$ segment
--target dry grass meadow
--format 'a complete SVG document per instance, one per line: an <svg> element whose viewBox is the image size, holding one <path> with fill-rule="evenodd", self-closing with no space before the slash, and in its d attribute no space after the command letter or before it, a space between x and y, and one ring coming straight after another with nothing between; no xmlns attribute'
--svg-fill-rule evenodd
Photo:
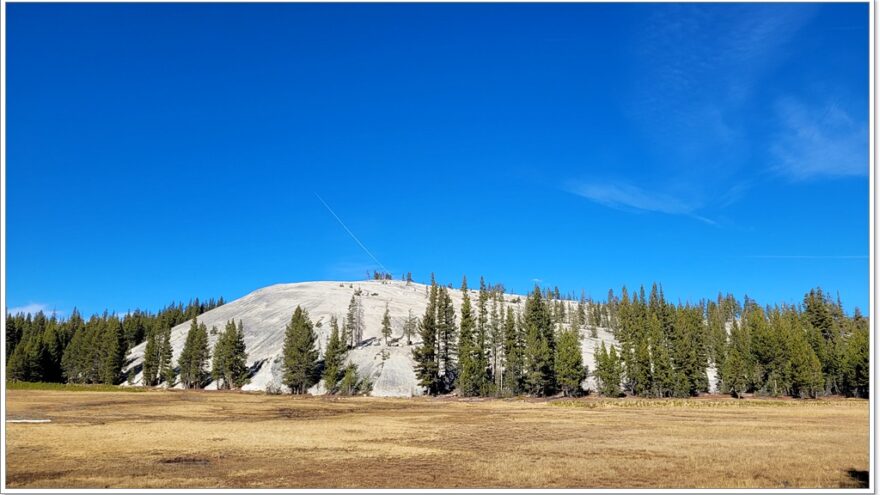
<svg viewBox="0 0 880 495"><path fill-rule="evenodd" d="M678 400L492 400L472 401L448 399L308 398L225 392L77 392L38 390L8 390L7 419L51 419L51 424L7 423L7 487L12 488L74 488L135 487L151 488L220 487L274 488L317 487L343 488L358 487L505 487L602 488L644 487L763 488L802 487L826 488L866 486L869 457L868 401L861 400L736 400L725 398Z"/></svg>

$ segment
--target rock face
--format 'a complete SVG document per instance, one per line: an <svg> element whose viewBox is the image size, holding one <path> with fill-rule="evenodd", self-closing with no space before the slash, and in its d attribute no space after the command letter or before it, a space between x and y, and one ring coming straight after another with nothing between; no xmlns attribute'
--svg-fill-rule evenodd
<svg viewBox="0 0 880 495"><path fill-rule="evenodd" d="M281 360L285 329L297 304L308 311L318 337L318 346L322 357L330 332L330 318L335 315L341 323L354 292L360 288L365 327L362 344L349 352L348 360L356 365L361 376L368 377L372 383L371 395L404 397L422 394L413 369L412 350L419 341L418 335L409 346L402 337L404 323L410 309L417 318L423 317L428 300L428 287L422 284L388 281L335 282L322 281L274 285L260 289L199 316L199 321L222 332L228 320L243 321L249 365L254 373L244 390L264 390L271 388L284 391ZM592 371L594 367L593 353L603 339L607 345L617 344L610 333L600 327L597 338L589 338L589 330L583 330L583 346L584 362ZM187 322L172 328L171 340L175 365L182 349L191 323ZM141 383L141 368L145 343L130 350L126 370L136 371L134 383ZM387 303L394 333L387 344L381 334L381 322ZM505 304L513 305L515 311L522 311L525 296L505 294ZM449 290L457 313L460 309L463 294L458 290ZM314 394L324 393L320 383L309 391ZM209 345L212 349L218 336L209 333ZM471 303L476 305L477 291L470 291ZM592 389L596 387L590 376L585 384ZM216 387L213 382L208 388Z"/></svg>

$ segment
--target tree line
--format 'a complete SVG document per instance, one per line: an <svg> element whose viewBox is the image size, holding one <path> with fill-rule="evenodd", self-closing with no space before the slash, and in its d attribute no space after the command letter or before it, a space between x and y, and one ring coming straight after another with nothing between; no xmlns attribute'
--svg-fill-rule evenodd
<svg viewBox="0 0 880 495"><path fill-rule="evenodd" d="M840 302L819 289L810 290L799 305L761 306L747 296L742 303L731 295L685 304L667 301L659 284L632 294L624 287L618 296L611 290L604 302L561 295L558 289L535 289L524 298L505 299L503 286L487 284L481 277L478 291L469 290L466 276L461 285L462 303L456 312L448 286L438 285L433 276L426 290L427 306L421 319L409 311L401 335L412 349L418 383L430 394L456 393L463 396L576 395L593 392L607 396L686 397L708 392L711 386L737 397L748 394L812 397L835 394L858 397L869 396L869 321L857 310L849 317ZM121 318L106 313L84 321L76 310L65 320L43 315L7 315L7 372L11 380L121 383L125 355L132 346L146 340L142 384L200 388L214 380L220 388L241 388L249 374L242 322L229 321L212 349L208 349L208 330L196 317L224 301L214 302L170 305L154 315L137 310ZM319 356L315 327L306 310L296 307L286 328L282 355L283 383L294 393L304 393L322 380L327 393L354 394L369 390L370 385L347 360L348 352L362 344L365 325L360 290L355 290L341 323L333 315L324 356ZM616 342L600 342L590 368L583 361L582 342L586 335L597 339L599 327L609 329ZM186 321L192 322L176 368L172 364L170 328ZM380 331L387 345L393 333L387 304ZM586 377L594 376L596 390L584 390ZM715 370L711 385L709 370Z"/></svg>
<svg viewBox="0 0 880 495"><path fill-rule="evenodd" d="M505 302L502 287L490 288L481 277L475 308L471 301L466 276L462 282L462 300L459 323L447 287L438 285L432 275L427 307L419 326L421 341L413 350L416 375L421 386L430 394L442 394L454 391L463 396L551 395L560 392L571 396L582 392L581 384L587 378L588 368L583 362L581 348L581 328L586 322L586 302L582 302L566 316L566 305L560 300L551 300L537 287L526 298L523 311L515 311L514 306Z"/></svg>
<svg viewBox="0 0 880 495"><path fill-rule="evenodd" d="M454 311L447 287L439 286L432 277L427 308L418 328L422 340L413 351L417 379L429 394L457 393L464 396L575 395L589 392L582 387L590 369L582 362L581 341L586 333L596 339L598 326L608 328L618 344L601 342L594 356L595 391L606 396L683 397L695 396L710 391L709 370L714 370L716 390L739 397L747 393L774 396L814 397L835 394L857 397L869 396L869 322L857 308L852 316L846 316L841 303L817 288L806 294L801 305L760 306L747 296L742 304L732 295L686 304L668 302L656 283L647 295L644 287L631 296L624 286L619 298L611 290L605 302L562 300L558 289L542 290L536 286L520 311L517 297L510 305L499 291L490 289L481 278L475 310L464 278L462 285L462 302L459 314Z"/></svg>
<svg viewBox="0 0 880 495"><path fill-rule="evenodd" d="M12 380L29 381L117 384L125 379L122 373L125 357L129 349L141 343L150 334L166 331L177 325L224 304L223 298L213 299L206 301L192 300L187 304L173 303L154 313L138 309L122 316L105 312L85 320L75 308L68 318L60 318L53 314L48 316L41 311L34 314L6 314L6 336L7 377Z"/></svg>

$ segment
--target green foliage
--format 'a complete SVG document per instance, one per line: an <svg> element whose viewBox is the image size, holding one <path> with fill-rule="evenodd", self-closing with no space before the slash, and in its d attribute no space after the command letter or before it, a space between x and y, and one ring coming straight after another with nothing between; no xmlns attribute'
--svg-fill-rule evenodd
<svg viewBox="0 0 880 495"><path fill-rule="evenodd" d="M577 328L571 327L560 332L557 344L555 362L556 381L559 388L566 396L577 395L581 392L581 382L587 377L587 370L583 364L580 333Z"/></svg>
<svg viewBox="0 0 880 495"><path fill-rule="evenodd" d="M121 382L122 377L121 370L126 349L121 325L117 317L105 315L102 317L92 316L89 321L76 331L61 358L61 363L66 380L71 383L93 383L116 384ZM43 370L51 369L51 355L47 347L42 342L37 349L37 359L45 361L39 368ZM41 373L37 373L26 380L37 381L43 378ZM26 361L34 363L34 357L29 357ZM37 345L32 340L29 345ZM17 351L12 353L14 359ZM9 365L14 368L13 362ZM27 346L23 349L28 350Z"/></svg>
<svg viewBox="0 0 880 495"><path fill-rule="evenodd" d="M440 287L438 292L436 310L437 310L436 319L437 338L438 348L437 354L440 385L440 390L445 393L452 389L457 371L456 355L457 335L456 317L451 298L446 287Z"/></svg>
<svg viewBox="0 0 880 495"><path fill-rule="evenodd" d="M346 317L343 322L343 328L344 330L343 339L347 344L348 348L354 348L358 346L363 339L364 323L363 309L359 300L360 291L359 289L352 295Z"/></svg>
<svg viewBox="0 0 880 495"><path fill-rule="evenodd" d="M418 318L414 316L411 309L408 311L408 315L403 327L403 335L406 339L406 344L411 346L412 342L412 338L418 333L420 325Z"/></svg>
<svg viewBox="0 0 880 495"><path fill-rule="evenodd" d="M458 366L457 389L459 394L466 397L477 396L481 395L482 375L485 371L480 369L479 350L476 343L475 324L467 284L466 276L462 283L462 289L463 299L461 309L461 319L458 343Z"/></svg>
<svg viewBox="0 0 880 495"><path fill-rule="evenodd" d="M151 330L147 337L144 353L142 373L142 384L147 387L156 385L159 373L160 352L160 342L157 342L157 337L156 332Z"/></svg>
<svg viewBox="0 0 880 495"><path fill-rule="evenodd" d="M521 322L514 312L513 307L508 307L506 315L503 322L504 332L503 342L504 368L502 378L502 389L501 393L504 395L514 395L522 393L524 386L523 355L524 351L524 341Z"/></svg>
<svg viewBox="0 0 880 495"><path fill-rule="evenodd" d="M6 334L7 371L10 379L18 380L81 383L119 383L125 379L122 372L124 357L128 350L150 336L155 335L150 351L156 351L156 338L162 330L186 321L188 315L195 316L223 304L223 298L202 303L197 299L187 305L175 304L167 306L155 314L136 309L121 318L113 314L93 315L86 323L75 308L66 320L57 319L55 315L47 317L41 312L34 314L7 314L6 321L7 325ZM155 366L154 352L145 352L145 383L152 384L160 378ZM128 377L130 382L133 378L131 372Z"/></svg>
<svg viewBox="0 0 880 495"><path fill-rule="evenodd" d="M248 375L246 347L244 341L244 333L242 320L236 325L233 319L226 323L224 331L218 337L214 347L211 376L217 383L217 389L238 389L248 382Z"/></svg>
<svg viewBox="0 0 880 495"><path fill-rule="evenodd" d="M437 302L439 289L432 275L432 282L430 287L428 304L422 322L420 334L421 340L418 346L413 349L414 369L420 386L424 387L429 395L435 395L443 391L443 383L440 376L440 368L438 359L437 310Z"/></svg>
<svg viewBox="0 0 880 495"><path fill-rule="evenodd" d="M525 345L523 358L525 392L534 395L544 396L554 394L556 386L553 363L555 350L555 340L551 318L541 293L540 288L536 286L534 290L526 300L523 318L525 329Z"/></svg>
<svg viewBox="0 0 880 495"><path fill-rule="evenodd" d="M207 366L210 358L210 354L208 346L208 330L204 323L199 324L197 318L193 318L185 343L178 361L178 365L180 369L180 381L184 388L202 388L209 377L207 370Z"/></svg>
<svg viewBox="0 0 880 495"><path fill-rule="evenodd" d="M325 387L329 393L334 393L338 390L337 386L342 378L344 371L343 366L347 351L346 345L342 338L336 316L332 316L330 324L331 330L324 356L324 366L322 378L324 379Z"/></svg>
<svg viewBox="0 0 880 495"><path fill-rule="evenodd" d="M620 396L622 392L620 386L622 381L623 369L622 363L614 346L611 346L610 351L607 350L603 341L595 355L595 375L600 393L607 397L616 397Z"/></svg>
<svg viewBox="0 0 880 495"><path fill-rule="evenodd" d="M303 394L318 381L318 352L315 348L316 338L311 320L309 319L308 312L297 306L286 329L283 351L284 384L288 386L294 394Z"/></svg>
<svg viewBox="0 0 880 495"><path fill-rule="evenodd" d="M171 328L167 327L161 333L161 340L159 346L159 381L164 382L168 388L173 387L176 379L175 372L172 361L173 357L173 351L170 340Z"/></svg>
<svg viewBox="0 0 880 495"><path fill-rule="evenodd" d="M735 397L740 397L751 388L754 376L749 335L747 328L742 328L733 320L730 332L730 344L722 371L722 378L723 389Z"/></svg>
<svg viewBox="0 0 880 495"><path fill-rule="evenodd" d="M389 340L392 335L392 329L389 311L388 304L386 303L385 311L383 315L382 322L382 335L387 346Z"/></svg>
<svg viewBox="0 0 880 495"><path fill-rule="evenodd" d="M844 356L842 368L843 390L846 395L858 397L868 397L870 385L869 338L869 328L866 320L856 319L853 323L853 329L844 346Z"/></svg>
<svg viewBox="0 0 880 495"><path fill-rule="evenodd" d="M341 395L350 395L367 394L371 389L371 385L368 380L360 378L356 366L352 363L346 367L339 383L338 390Z"/></svg>

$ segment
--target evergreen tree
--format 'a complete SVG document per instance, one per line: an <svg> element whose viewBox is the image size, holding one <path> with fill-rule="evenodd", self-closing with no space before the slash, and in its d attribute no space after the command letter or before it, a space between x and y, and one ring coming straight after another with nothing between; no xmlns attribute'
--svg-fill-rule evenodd
<svg viewBox="0 0 880 495"><path fill-rule="evenodd" d="M102 383L111 385L120 383L121 379L121 371L123 364L126 351L126 346L122 326L118 319L114 317L105 323L102 342L101 364L100 374Z"/></svg>
<svg viewBox="0 0 880 495"><path fill-rule="evenodd" d="M362 391L363 384L358 375L357 367L352 363L345 368L338 386L339 393L343 395L354 395Z"/></svg>
<svg viewBox="0 0 880 495"><path fill-rule="evenodd" d="M180 370L180 380L185 388L201 388L209 376L206 370L210 357L210 353L208 347L208 333L207 328L204 323L198 323L197 318L193 317L191 325L183 349L179 358L178 363Z"/></svg>
<svg viewBox="0 0 880 495"><path fill-rule="evenodd" d="M539 287L535 286L533 293L526 300L523 321L525 329L525 345L523 358L525 387L527 392L533 395L552 395L555 390L555 380L553 364L554 350L555 346L551 319Z"/></svg>
<svg viewBox="0 0 880 495"><path fill-rule="evenodd" d="M824 381L821 364L810 346L804 339L801 338L794 341L792 347L791 368L792 366L791 387L791 391L793 395L803 398L809 397L816 398L824 389Z"/></svg>
<svg viewBox="0 0 880 495"><path fill-rule="evenodd" d="M382 334L385 340L387 346L390 338L392 334L392 330L390 317L388 304L386 303L385 311L383 315L382 322Z"/></svg>
<svg viewBox="0 0 880 495"><path fill-rule="evenodd" d="M604 341L600 343L600 347L595 356L596 376L599 392L606 397L619 397L621 393L620 385L622 380L623 369L615 347L611 346L609 351L607 350Z"/></svg>
<svg viewBox="0 0 880 495"><path fill-rule="evenodd" d="M358 297L359 290L351 298L344 324L346 340L349 348L356 348L363 340L364 323L363 310L360 300Z"/></svg>
<svg viewBox="0 0 880 495"><path fill-rule="evenodd" d="M438 356L437 319L437 302L439 290L432 273L432 283L430 287L429 299L422 322L420 334L421 342L413 351L413 358L415 362L415 372L420 386L424 387L429 395L435 395L441 392L442 386Z"/></svg>
<svg viewBox="0 0 880 495"><path fill-rule="evenodd" d="M144 386L155 386L159 372L159 347L156 337L156 332L151 330L148 334L144 353L142 373L142 381Z"/></svg>
<svg viewBox="0 0 880 495"><path fill-rule="evenodd" d="M523 389L523 341L521 328L522 326L519 322L512 307L508 307L506 316L504 320L504 356L505 358L503 376L503 393L507 395L520 394Z"/></svg>
<svg viewBox="0 0 880 495"><path fill-rule="evenodd" d="M305 394L309 388L317 382L318 360L318 352L315 348L316 336L307 311L297 306L286 329L283 351L284 361L284 382L294 394Z"/></svg>
<svg viewBox="0 0 880 495"><path fill-rule="evenodd" d="M162 331L161 342L159 348L159 380L165 383L168 388L175 386L176 376L172 361L173 357L173 351L170 340L171 331L171 327L167 327Z"/></svg>
<svg viewBox="0 0 880 495"><path fill-rule="evenodd" d="M702 311L696 307L685 306L676 310L674 325L677 339L674 360L680 380L685 385L679 388L679 395L687 395L694 396L701 392L706 392L708 388L708 379L706 373L708 363L705 353L705 346L702 339L704 335L702 315Z"/></svg>
<svg viewBox="0 0 880 495"><path fill-rule="evenodd" d="M583 363L582 356L580 330L573 326L560 332L556 350L555 367L556 380L559 388L566 396L579 394L581 390L581 382L586 378L587 372Z"/></svg>
<svg viewBox="0 0 880 495"><path fill-rule="evenodd" d="M330 393L334 393L338 390L337 386L345 371L343 367L344 361L347 353L345 344L342 340L338 324L335 316L331 318L331 331L324 357L324 369L322 377L324 380L326 390Z"/></svg>
<svg viewBox="0 0 880 495"><path fill-rule="evenodd" d="M455 313L451 298L446 287L440 287L437 299L437 320L438 346L438 365L441 383L441 392L446 392L450 390L454 383L457 372L456 364L457 330L455 320Z"/></svg>
<svg viewBox="0 0 880 495"><path fill-rule="evenodd" d="M723 388L735 397L740 397L751 388L754 374L751 358L750 340L747 328L741 328L735 320L730 331L730 342L722 373Z"/></svg>
<svg viewBox="0 0 880 495"><path fill-rule="evenodd" d="M464 276L461 289L462 293L461 320L458 344L458 360L459 374L457 380L457 387L459 395L468 397L481 395L481 381L480 377L482 372L479 368L478 350L475 340L475 323L472 311L466 276Z"/></svg>
<svg viewBox="0 0 880 495"><path fill-rule="evenodd" d="M504 334L504 330L502 316L503 295L493 291L491 299L492 303L489 319L489 353L491 361L488 376L492 378L493 382L491 388L494 389L496 395L501 394L503 390Z"/></svg>
<svg viewBox="0 0 880 495"><path fill-rule="evenodd" d="M243 324L240 319L237 327L233 319L226 323L225 328L216 341L213 353L212 377L217 383L217 389L228 389L239 388L245 384L247 380L248 369L246 365L247 358L243 332Z"/></svg>
<svg viewBox="0 0 880 495"><path fill-rule="evenodd" d="M479 391L479 395L483 396L487 396L491 394L493 381L489 364L489 328L488 305L489 293L484 278L481 276L478 297L478 306L476 332L474 338L475 347L474 352L475 366L479 371L477 375Z"/></svg>
<svg viewBox="0 0 880 495"><path fill-rule="evenodd" d="M240 388L249 382L248 374L246 346L244 339L244 331L243 322L239 320L236 330L234 339L230 337L232 344L231 358L228 365L228 379L234 388Z"/></svg>
<svg viewBox="0 0 880 495"><path fill-rule="evenodd" d="M417 333L419 329L419 322L418 318L414 316L411 309L408 310L408 315L403 327L403 334L406 339L406 345L412 345L412 339Z"/></svg>
<svg viewBox="0 0 880 495"><path fill-rule="evenodd" d="M843 383L843 391L848 396L869 398L870 376L869 332L867 322L859 318L854 321L852 331L844 347L844 357L842 369Z"/></svg>

